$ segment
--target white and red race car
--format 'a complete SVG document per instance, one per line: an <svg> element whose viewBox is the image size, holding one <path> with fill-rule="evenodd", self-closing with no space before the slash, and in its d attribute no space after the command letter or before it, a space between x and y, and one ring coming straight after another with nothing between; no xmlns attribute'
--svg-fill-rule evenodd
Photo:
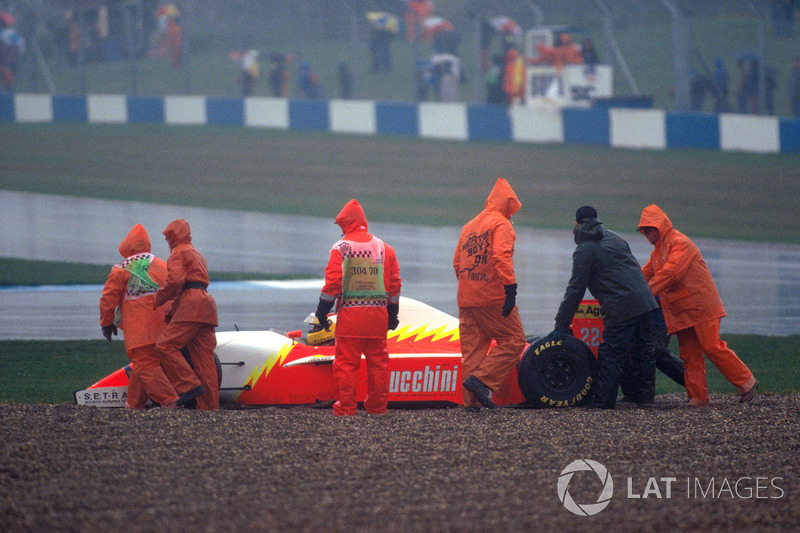
<svg viewBox="0 0 800 533"><path fill-rule="evenodd" d="M300 331L287 332L265 331L217 331L216 355L220 377L220 402L252 406L267 405L302 405L332 402L336 393L332 370L335 346L331 345L311 345ZM462 371L458 319L423 303L409 298L401 298L398 329L388 332L390 363L389 399L390 408L423 404L462 404L461 384L464 378ZM596 354L602 335L602 322L597 301L584 299L573 321L575 336L556 341L545 338L529 339L517 365L492 398L497 405L524 405L534 407L564 407L581 405L587 400L596 380ZM127 365L86 389L75 392L75 402L80 405L107 407L124 407L131 365ZM358 400L363 401L366 390L366 365L362 364L359 371Z"/></svg>

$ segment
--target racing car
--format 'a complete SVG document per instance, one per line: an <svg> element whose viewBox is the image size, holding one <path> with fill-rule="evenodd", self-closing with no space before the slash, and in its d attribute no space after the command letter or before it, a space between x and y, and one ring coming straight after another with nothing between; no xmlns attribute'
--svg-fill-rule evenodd
<svg viewBox="0 0 800 533"><path fill-rule="evenodd" d="M337 392L332 370L335 348L333 335L314 327L309 331L218 331L215 355L220 381L220 402L250 406L331 404ZM403 297L400 302L400 326L387 336L390 359L389 397L390 407L435 404L462 404L461 384L465 377L462 371L458 319L417 300ZM492 399L499 406L559 407L580 406L588 400L596 380L596 357L602 334L602 321L597 300L583 300L574 318L572 327L577 337L567 336L560 340L529 338L517 364ZM131 366L129 364L85 389L75 392L76 404L106 407L124 407ZM366 364L359 368L358 400L363 401L366 390ZM335 328L336 315L330 317Z"/></svg>

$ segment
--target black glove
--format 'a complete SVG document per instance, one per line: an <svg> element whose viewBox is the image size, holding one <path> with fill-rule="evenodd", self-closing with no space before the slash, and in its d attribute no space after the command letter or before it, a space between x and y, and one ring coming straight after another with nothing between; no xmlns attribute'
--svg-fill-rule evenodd
<svg viewBox="0 0 800 533"><path fill-rule="evenodd" d="M111 341L112 339L112 333L115 337L118 333L118 328L113 324L106 326L102 326L102 333L106 340Z"/></svg>
<svg viewBox="0 0 800 533"><path fill-rule="evenodd" d="M515 306L517 289L517 284L515 283L513 284L505 285L504 287L506 295L505 297L505 301L502 308L502 313L501 313L503 317L508 317L512 311Z"/></svg>
<svg viewBox="0 0 800 533"><path fill-rule="evenodd" d="M327 331L329 331L330 322L327 316L328 313L334 305L334 301L330 301L320 298L317 309L315 315L319 321L319 325Z"/></svg>
<svg viewBox="0 0 800 533"><path fill-rule="evenodd" d="M547 338L551 339L555 341L559 341L563 340L566 333L561 327L557 325L553 331L547 335Z"/></svg>
<svg viewBox="0 0 800 533"><path fill-rule="evenodd" d="M399 320L398 316L399 312L399 303L387 303L388 317L388 330L395 330L399 325Z"/></svg>

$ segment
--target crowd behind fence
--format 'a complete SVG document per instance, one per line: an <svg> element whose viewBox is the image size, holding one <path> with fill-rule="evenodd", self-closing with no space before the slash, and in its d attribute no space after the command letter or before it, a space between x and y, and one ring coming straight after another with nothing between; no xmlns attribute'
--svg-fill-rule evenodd
<svg viewBox="0 0 800 533"><path fill-rule="evenodd" d="M286 96L411 101L420 99L420 66L439 52L435 39L419 38L426 30L418 20L415 37L408 30L409 4L425 0L219 0L178 0L168 3L157 0L0 0L0 11L9 14L14 25L4 24L3 31L13 28L21 42L9 79L3 76L3 91L69 94L118 93L137 95L192 94L215 96ZM451 43L461 73L450 97L463 102L485 102L488 94L485 26L489 18L503 16L515 21L523 31L553 25L592 38L602 61L612 65L617 95L651 94L656 107L685 111L734 112L800 116L800 0L448 0L432 1L430 14L449 23L453 29ZM396 26L381 33L376 31L376 12L394 17ZM503 44L494 40L492 54ZM435 92L424 98L442 98Z"/></svg>

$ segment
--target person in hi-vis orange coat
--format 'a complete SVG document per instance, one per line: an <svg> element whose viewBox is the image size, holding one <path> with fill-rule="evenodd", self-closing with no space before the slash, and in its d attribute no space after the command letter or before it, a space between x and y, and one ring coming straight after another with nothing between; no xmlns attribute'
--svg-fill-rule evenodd
<svg viewBox="0 0 800 533"><path fill-rule="evenodd" d="M505 58L505 65L503 70L502 85L509 105L520 104L524 104L525 100L526 83L525 76L525 63L515 48L507 51Z"/></svg>
<svg viewBox="0 0 800 533"><path fill-rule="evenodd" d="M521 203L507 181L499 177L486 201L484 210L463 227L453 258L453 265L458 282L457 297L463 374L465 378L462 391L465 407L494 407L491 397L503 382L519 358L525 345L525 335L516 303L517 286L513 264L515 233L509 218L521 208ZM497 344L489 350L493 339Z"/></svg>
<svg viewBox="0 0 800 533"><path fill-rule="evenodd" d="M124 260L113 266L104 285L99 305L100 311L100 323L104 337L109 341L117 332L116 314L119 310L119 328L123 330L126 353L133 363L133 369L129 376L129 382L126 400L126 408L143 409L149 398L163 407L174 408L178 399L178 395L166 376L155 353L156 340L164 327L165 307L153 308L156 292L166 279L166 263L152 254L149 237L142 224L136 224L119 245L118 249Z"/></svg>
<svg viewBox="0 0 800 533"><path fill-rule="evenodd" d="M174 300L167 316L168 323L157 340L156 351L168 376L180 394L179 404L186 403L197 397L197 408L201 410L211 410L219 408L219 379L213 353L216 343L215 328L218 324L216 304L214 299L207 291L209 280L206 259L193 247L189 223L181 218L169 223L163 232L171 251L167 263L167 283L156 293L156 306ZM189 351L191 366L180 350L185 346Z"/></svg>
<svg viewBox="0 0 800 533"><path fill-rule="evenodd" d="M686 236L674 228L666 214L657 205L650 205L643 210L640 219L638 229L654 247L649 259L642 269L654 295L659 297L668 331L678 337L680 357L684 362L684 376L690 406L704 406L710 404L706 379L704 353L728 381L732 383L740 394L740 401L745 402L753 399L758 383L749 369L719 336L720 321L726 314L723 304L711 274L697 246Z"/></svg>
<svg viewBox="0 0 800 533"><path fill-rule="evenodd" d="M335 221L343 231L343 237L332 246L325 272L325 281L315 314L321 326L328 324L327 314L338 301L338 311L335 329L335 354L333 372L338 392L333 408L334 415L355 415L357 411L357 373L363 352L367 367L367 394L363 406L369 414L385 414L388 402L389 360L387 345L387 332L398 327L399 300L401 287L398 262L393 248L369 233L364 211L354 198L347 203L336 217Z"/></svg>

